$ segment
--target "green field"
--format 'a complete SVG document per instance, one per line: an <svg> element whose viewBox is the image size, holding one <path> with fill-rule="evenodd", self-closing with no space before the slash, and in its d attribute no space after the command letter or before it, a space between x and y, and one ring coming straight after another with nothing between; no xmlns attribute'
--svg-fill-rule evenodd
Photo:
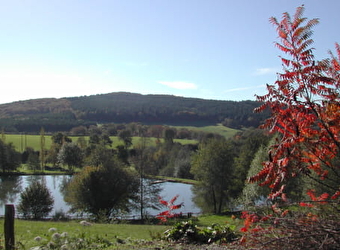
<svg viewBox="0 0 340 250"><path fill-rule="evenodd" d="M40 139L41 141L40 135L35 135L13 134L7 134L6 133L5 138L6 143L13 143L14 147L20 152L24 151L26 147L30 147L37 151L40 150ZM123 142L119 140L117 136L110 136L111 140L113 141L112 148L116 148L119 145L123 145ZM175 139L175 142L178 142L182 144L197 144L197 140L179 139ZM44 136L45 140L45 149L49 149L50 148L52 143L51 137L50 135L46 135ZM156 145L156 138L150 138L148 142L151 145ZM132 140L133 144L136 145L140 139L139 137L133 137ZM80 136L68 136L73 140L71 141L76 142ZM82 136L84 137L87 142L89 138L88 136Z"/></svg>
<svg viewBox="0 0 340 250"><path fill-rule="evenodd" d="M161 234L166 230L170 228L169 226L159 225L142 225L120 224L99 224L95 223L90 226L83 226L77 221L62 222L44 221L32 221L15 219L15 240L17 245L23 247L22 249L29 249L33 247L45 244L53 240L52 234L57 233L61 234L66 233L70 242L82 239L83 249L93 249L88 245L93 244L97 244L104 243L102 249L121 249L123 245L122 242L123 242L135 245L143 240L148 241L152 240L152 235L157 235ZM0 244L4 242L4 238L3 234L0 234ZM111 242L111 247L105 247L105 242ZM4 228L4 220L1 218L1 228ZM37 237L41 237L41 241L37 241ZM52 228L57 230L48 230Z"/></svg>
<svg viewBox="0 0 340 250"><path fill-rule="evenodd" d="M221 124L218 124L214 126L213 126L193 127L195 126L175 126L174 128L178 129L183 128L190 130L197 131L202 131L208 133L220 134L221 135L227 138L229 138L236 134L236 133L240 131L240 130L230 128L226 127Z"/></svg>
<svg viewBox="0 0 340 250"><path fill-rule="evenodd" d="M40 135L13 134L5 134L5 140L7 143L11 142L15 147L17 151L23 152L26 147L30 147L37 151L40 150L40 139L41 141ZM177 129L184 128L189 130L200 131L211 133L215 133L220 134L225 137L228 138L236 134L239 130L228 128L222 125L215 125L217 126L194 127L189 126L187 127L183 126L179 126L173 127ZM178 142L182 144L197 144L197 140L181 139L175 139L175 142ZM115 148L119 145L123 145L123 142L119 140L117 136L110 136L113 143L112 147ZM45 149L49 149L52 143L50 135L45 135ZM156 138L149 138L148 142L150 146L151 145L155 145L157 140ZM69 136L73 142L76 142L80 136ZM140 139L139 137L133 137L133 144L136 145ZM90 137L87 136L83 136L87 142Z"/></svg>
<svg viewBox="0 0 340 250"><path fill-rule="evenodd" d="M34 221L15 219L15 239L18 249L29 249L32 247L45 245L52 240L56 242L66 240L61 236L59 240L53 238L53 233L64 234L69 242L76 242L81 241L85 248L81 249L139 249L140 246L146 247L151 246L155 250L158 245L160 250L169 248L163 248L166 243L159 240L153 239L158 236L162 236L165 231L172 226L159 224L155 225L121 224L108 224L94 223L90 226L83 226L76 220L64 222L46 221ZM198 226L211 226L214 222L223 225L239 223L230 219L230 217L213 215L209 216L198 217L196 222ZM0 249L3 249L4 235L0 230ZM4 229L4 219L0 219L0 227ZM91 246L98 245L102 244L101 248L89 247ZM39 236L40 241L36 240Z"/></svg>

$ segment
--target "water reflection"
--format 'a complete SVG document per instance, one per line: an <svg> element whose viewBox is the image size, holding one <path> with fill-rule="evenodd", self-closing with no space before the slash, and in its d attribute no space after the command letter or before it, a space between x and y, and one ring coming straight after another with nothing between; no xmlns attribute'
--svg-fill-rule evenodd
<svg viewBox="0 0 340 250"><path fill-rule="evenodd" d="M50 215L54 215L58 211L69 212L70 207L64 200L64 185L69 182L72 177L67 175L33 175L31 176L0 176L0 216L4 216L4 205L10 203L16 205L19 203L21 192L34 181L40 181L44 182L54 198L54 207ZM193 195L191 189L192 185L188 184L169 182L165 182L161 184L162 191L160 192L160 196L165 200L169 200L173 197L178 194L178 203L184 203L184 207L176 212L189 213L199 213L200 209L193 203L192 198ZM161 211L149 208L147 213L151 215L156 215ZM132 215L139 216L138 212Z"/></svg>
<svg viewBox="0 0 340 250"><path fill-rule="evenodd" d="M10 203L14 203L16 199L16 196L22 191L22 187L21 186L22 180L21 176L0 176L0 205L2 208L5 204Z"/></svg>

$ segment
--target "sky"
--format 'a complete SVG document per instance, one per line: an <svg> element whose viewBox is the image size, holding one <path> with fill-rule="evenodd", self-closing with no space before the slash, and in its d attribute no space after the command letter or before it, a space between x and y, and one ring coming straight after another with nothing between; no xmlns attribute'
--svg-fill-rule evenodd
<svg viewBox="0 0 340 250"><path fill-rule="evenodd" d="M320 60L328 57L328 50L334 50L335 41L340 43L340 31L339 0L256 0L71 0L0 0L0 103L40 98L57 98L101 94L120 91L147 94L167 94L179 96L219 100L255 100L255 94L262 95L266 93L265 85L276 82L276 73L281 71L280 53L273 43L278 40L275 28L269 22L269 18L273 16L280 20L284 11L293 15L297 7L305 4L305 15L308 19L319 18L321 23L314 28L314 44L316 59Z"/></svg>

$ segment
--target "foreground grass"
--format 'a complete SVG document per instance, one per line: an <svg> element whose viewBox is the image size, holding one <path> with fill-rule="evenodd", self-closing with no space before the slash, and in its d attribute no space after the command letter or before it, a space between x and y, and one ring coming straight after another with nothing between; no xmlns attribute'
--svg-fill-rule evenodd
<svg viewBox="0 0 340 250"><path fill-rule="evenodd" d="M116 249L115 245L121 245L125 243L130 243L130 245L135 245L145 241L152 241L152 236L161 235L166 230L170 228L170 226L158 225L142 225L120 224L99 224L95 223L90 226L84 226L76 221L61 222L45 221L32 221L16 219L15 222L15 240L17 245L23 249L30 249L31 247L38 246L51 239L53 232L49 232L50 228L55 228L57 233L61 234L65 232L69 235L69 237L86 239L90 242L108 242L110 246L99 249ZM4 220L0 219L0 227L4 228ZM4 237L1 233L1 242L3 242ZM41 241L38 242L36 237L41 237Z"/></svg>
<svg viewBox="0 0 340 250"><path fill-rule="evenodd" d="M231 224L239 224L238 222L240 221L236 220L233 220L230 216L220 215L203 215L198 217L197 225L202 226L210 226L213 224L218 224L222 225Z"/></svg>
<svg viewBox="0 0 340 250"><path fill-rule="evenodd" d="M66 232L71 242L82 240L83 248L76 248L79 249L148 249L156 249L156 245L161 249L175 249L169 248L169 243L160 241L159 238L168 229L172 227L171 225L146 225L124 224L106 224L94 223L90 226L84 226L78 221L74 220L65 222L45 221L34 221L15 219L15 239L18 249L29 249L33 247L45 245L53 239L53 234L57 233L63 236ZM216 222L222 225L229 224L231 221L230 217L224 216L211 215L199 217L195 222L200 226L209 226ZM0 232L0 249L3 249L4 234ZM0 219L0 227L4 229L4 219ZM39 237L40 241L37 240Z"/></svg>

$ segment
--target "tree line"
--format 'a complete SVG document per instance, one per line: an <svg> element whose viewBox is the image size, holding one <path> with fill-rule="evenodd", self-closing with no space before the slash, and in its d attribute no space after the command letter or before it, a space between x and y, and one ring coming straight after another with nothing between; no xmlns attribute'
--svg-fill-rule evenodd
<svg viewBox="0 0 340 250"><path fill-rule="evenodd" d="M225 101L178 97L167 95L145 95L119 92L115 93L87 96L57 99L40 99L16 102L0 105L0 125L7 132L37 132L42 126L48 132L68 131L74 127L110 123L126 123L139 122L145 124L191 125L196 126L213 125L221 123L228 127L234 128L251 127L256 127L268 117L269 113L257 114L253 112L254 108L258 107L260 103L253 101Z"/></svg>

